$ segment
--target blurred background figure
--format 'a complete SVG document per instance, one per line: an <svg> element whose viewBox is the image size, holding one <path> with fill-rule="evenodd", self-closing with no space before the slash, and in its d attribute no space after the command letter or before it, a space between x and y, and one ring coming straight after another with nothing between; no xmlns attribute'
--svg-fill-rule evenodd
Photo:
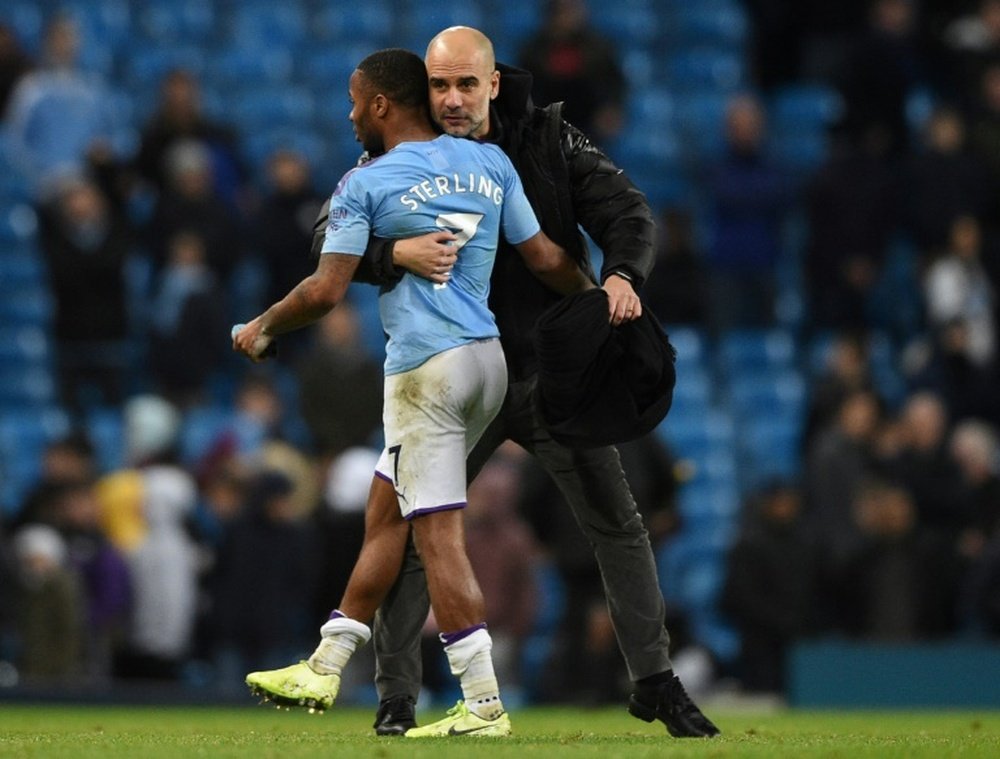
<svg viewBox="0 0 1000 759"><path fill-rule="evenodd" d="M332 457L349 448L370 444L381 429L382 415L382 369L361 342L357 311L347 303L342 303L321 320L312 332L311 345L304 352L297 364L300 409L317 451L321 456Z"/></svg>
<svg viewBox="0 0 1000 759"><path fill-rule="evenodd" d="M708 297L708 288L705 266L705 253L699 248L690 211L677 207L667 207L660 213L657 246L657 263L643 290L643 306L650 308L660 321L666 324L687 324L703 326L707 318L706 302Z"/></svg>
<svg viewBox="0 0 1000 759"><path fill-rule="evenodd" d="M131 235L120 208L91 180L73 179L62 183L54 198L39 209L40 243L47 262L49 281L56 307L54 331L57 344L60 386L63 403L76 412L102 403L109 405L121 403L124 397L127 359L125 341L129 328L129 317L126 306L125 266L131 251Z"/></svg>
<svg viewBox="0 0 1000 759"><path fill-rule="evenodd" d="M0 22L0 119L6 112L10 97L21 78L31 70L32 63L15 32L8 24Z"/></svg>
<svg viewBox="0 0 1000 759"><path fill-rule="evenodd" d="M791 197L791 181L765 154L765 113L762 105L754 96L742 95L729 100L725 120L726 145L724 155L710 167L707 182L711 206L713 235L708 252L710 323L716 332L739 326L759 326L773 324L776 288L775 269L781 250L780 234L782 221Z"/></svg>
<svg viewBox="0 0 1000 759"><path fill-rule="evenodd" d="M112 142L114 129L112 104L106 83L95 73L81 71L78 66L80 39L76 24L69 16L56 16L46 25L40 68L21 76L11 95L6 115L6 124L17 147L16 155L41 196L46 196L57 179L80 174L93 150L107 150Z"/></svg>
<svg viewBox="0 0 1000 759"><path fill-rule="evenodd" d="M193 142L204 147L209 155L213 192L232 205L236 205L245 177L245 170L242 166L236 133L229 126L213 121L203 111L200 84L195 74L181 68L166 73L160 86L160 97L157 109L143 128L134 166L139 177L150 184L156 194L161 195L170 189L170 154L178 144Z"/></svg>
<svg viewBox="0 0 1000 759"><path fill-rule="evenodd" d="M220 350L228 336L226 297L208 264L205 242L196 232L177 232L168 245L168 257L154 292L149 345L149 364L158 392L182 407L193 405L203 399L209 378L222 363L226 355Z"/></svg>
<svg viewBox="0 0 1000 759"><path fill-rule="evenodd" d="M204 242L207 265L222 286L227 288L232 272L244 254L241 221L233 209L216 189L212 151L201 141L188 139L173 142L164 155L166 184L156 203L146 231L148 243L156 272L162 270L169 257L171 241L182 232L195 232Z"/></svg>
<svg viewBox="0 0 1000 759"><path fill-rule="evenodd" d="M297 514L292 495L294 486L287 476L273 471L263 471L248 485L246 504L219 549L211 580L211 598L210 623L219 683L224 688L242 688L244 673L257 666L273 667L302 655L314 637L316 622L314 618L319 546L313 529Z"/></svg>
<svg viewBox="0 0 1000 759"><path fill-rule="evenodd" d="M600 145L610 143L623 128L627 87L614 43L589 23L586 0L550 0L546 3L542 26L522 43L517 65L533 73L532 97L535 103L542 106L559 101L565 101L564 117Z"/></svg>
<svg viewBox="0 0 1000 759"><path fill-rule="evenodd" d="M13 541L16 569L13 599L17 653L16 663L19 675L27 684L47 683L72 684L79 681L84 668L83 601L77 579L66 566L67 550L64 540L55 529L47 525L33 524L22 527L15 535Z"/></svg>
<svg viewBox="0 0 1000 759"><path fill-rule="evenodd" d="M721 601L722 609L732 620L740 634L739 676L743 687L749 691L784 693L786 686L786 661L791 645L817 629L816 608L820 601L819 561L814 541L806 534L801 517L801 493L791 484L778 482L764 488L747 501L742 529L727 558L725 583Z"/></svg>

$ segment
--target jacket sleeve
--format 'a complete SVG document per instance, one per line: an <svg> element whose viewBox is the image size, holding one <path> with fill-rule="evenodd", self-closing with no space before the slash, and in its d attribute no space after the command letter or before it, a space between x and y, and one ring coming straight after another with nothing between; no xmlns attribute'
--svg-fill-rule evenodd
<svg viewBox="0 0 1000 759"><path fill-rule="evenodd" d="M562 148L569 169L573 209L580 224L605 254L600 279L601 283L612 273L621 273L632 282L637 291L649 275L655 262L655 224L648 202L643 194L620 169L579 130L564 121L562 128Z"/></svg>
<svg viewBox="0 0 1000 759"><path fill-rule="evenodd" d="M402 278L404 271L395 267L392 260L394 240L372 236L353 277L354 282L384 286L391 286ZM311 252L316 260L321 254L328 222L330 199L326 199L314 224Z"/></svg>

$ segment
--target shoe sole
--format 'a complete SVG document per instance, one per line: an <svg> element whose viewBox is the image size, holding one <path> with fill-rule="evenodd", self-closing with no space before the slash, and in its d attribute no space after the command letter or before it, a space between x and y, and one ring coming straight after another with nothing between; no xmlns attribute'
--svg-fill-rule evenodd
<svg viewBox="0 0 1000 759"><path fill-rule="evenodd" d="M268 690L257 684L247 683L252 696L260 698L260 705L271 704L279 710L291 711L293 708L305 710L312 714L321 714L333 704L324 704L322 700L306 697L292 698Z"/></svg>

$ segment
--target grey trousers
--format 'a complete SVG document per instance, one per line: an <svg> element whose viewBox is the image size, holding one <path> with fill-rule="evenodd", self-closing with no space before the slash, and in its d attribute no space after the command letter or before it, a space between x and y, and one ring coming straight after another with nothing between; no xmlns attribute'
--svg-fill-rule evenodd
<svg viewBox="0 0 1000 759"><path fill-rule="evenodd" d="M615 632L631 678L635 680L672 668L668 653L669 637L664 625L665 608L649 538L626 481L617 450L609 447L574 451L554 441L545 430L533 407L532 394L535 379L510 383L502 409L467 459L470 482L495 450L508 438L516 442L537 458L556 483L595 552ZM418 696L421 682L420 632L429 611L429 598L422 567L411 542L398 580L377 613L374 621L373 640L376 657L376 686L381 700L398 695Z"/></svg>

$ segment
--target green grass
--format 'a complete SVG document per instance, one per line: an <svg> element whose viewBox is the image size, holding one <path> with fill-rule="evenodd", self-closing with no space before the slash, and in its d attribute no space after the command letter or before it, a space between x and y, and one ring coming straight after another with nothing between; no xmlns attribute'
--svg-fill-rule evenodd
<svg viewBox="0 0 1000 759"><path fill-rule="evenodd" d="M370 710L336 709L320 716L269 709L155 708L28 706L0 704L0 757L70 758L127 756L148 759L163 757L362 757L428 759L476 756L521 759L557 757L588 757L642 759L646 757L935 757L1000 757L1000 712L783 712L764 714L712 712L724 735L713 740L679 740L668 737L659 723L648 725L628 716L622 709L524 709L512 714L516 736L508 739L439 739L428 742L373 736ZM425 719L438 717L435 711L421 716Z"/></svg>

